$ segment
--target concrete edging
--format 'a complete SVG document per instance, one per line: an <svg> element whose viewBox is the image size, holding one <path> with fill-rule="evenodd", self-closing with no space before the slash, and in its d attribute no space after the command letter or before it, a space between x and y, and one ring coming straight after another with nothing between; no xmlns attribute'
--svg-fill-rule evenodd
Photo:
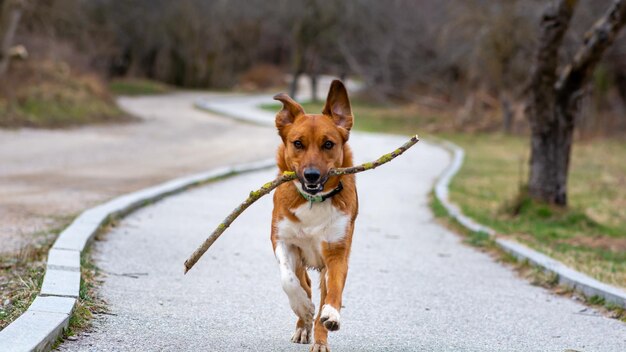
<svg viewBox="0 0 626 352"><path fill-rule="evenodd" d="M266 159L261 161L216 168L208 171L179 178L151 187L121 196L83 212L60 234L49 251L45 274L40 293L25 312L0 332L0 344L2 352L43 351L50 350L67 327L79 295L81 276L81 254L89 245L95 236L110 220L120 218L142 207L167 196L181 192L190 188L221 177L268 168L275 165L275 159Z"/></svg>
<svg viewBox="0 0 626 352"><path fill-rule="evenodd" d="M610 285L601 282L575 270L552 258L515 241L497 237L496 231L475 221L463 214L460 208L448 199L448 188L452 179L459 171L463 163L465 154L462 148L448 141L441 144L452 153L453 161L440 177L435 186L435 196L453 218L470 231L486 233L494 240L497 246L520 260L526 260L530 263L540 267L547 272L557 275L559 283L578 291L589 297L596 296L604 298L605 302L615 304L626 308L626 292L620 288Z"/></svg>

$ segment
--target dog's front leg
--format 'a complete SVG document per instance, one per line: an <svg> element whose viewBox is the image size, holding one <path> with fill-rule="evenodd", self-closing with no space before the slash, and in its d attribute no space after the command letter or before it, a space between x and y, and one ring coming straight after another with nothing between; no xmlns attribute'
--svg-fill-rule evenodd
<svg viewBox="0 0 626 352"><path fill-rule="evenodd" d="M336 244L332 245L325 244L323 252L325 260L325 266L320 275L320 285L321 295L320 310L315 322L315 343L311 348L311 352L330 352L327 342L327 337L328 331L337 331L340 327L340 316L339 312L342 304L342 295L347 275L348 265L349 247L343 244L339 245Z"/></svg>
<svg viewBox="0 0 626 352"><path fill-rule="evenodd" d="M292 341L298 343L309 343L311 335L312 324L315 308L310 297L310 283L308 283L308 277L302 265L298 250L294 247L280 241L276 243L275 254L278 261L280 270L282 287L288 297L291 308L298 317L298 320L295 333L292 337ZM308 293L305 287L309 287Z"/></svg>
<svg viewBox="0 0 626 352"><path fill-rule="evenodd" d="M329 247L325 252L325 257L326 273L325 277L326 295L325 300L320 312L320 321L328 331L335 331L340 329L340 312L342 304L342 294L347 276L348 264L348 249L343 246L337 248Z"/></svg>

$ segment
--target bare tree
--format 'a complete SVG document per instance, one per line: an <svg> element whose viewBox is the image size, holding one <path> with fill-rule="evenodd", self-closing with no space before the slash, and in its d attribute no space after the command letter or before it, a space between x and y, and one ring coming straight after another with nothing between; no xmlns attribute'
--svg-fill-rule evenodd
<svg viewBox="0 0 626 352"><path fill-rule="evenodd" d="M626 0L615 0L611 6L586 34L582 44L569 64L558 74L558 57L560 48L578 2L577 0L559 0L548 7L541 20L541 31L539 44L531 74L530 91L527 109L527 116L531 125L531 150L530 173L528 190L531 197L546 202L563 206L567 205L567 180L576 114L579 109L579 101L583 93L584 86L606 49L610 47L619 31L626 22Z"/></svg>
<svg viewBox="0 0 626 352"><path fill-rule="evenodd" d="M1 38L0 49L0 77L2 77L7 71L11 57L10 52L18 25L22 15L23 5L23 0L3 0L0 15L0 34Z"/></svg>
<svg viewBox="0 0 626 352"><path fill-rule="evenodd" d="M289 90L292 97L296 95L298 80L301 74L307 73L310 77L311 89L311 101L318 101L317 92L317 82L322 66L330 62L328 53L336 51L334 44L338 31L338 24L342 21L339 15L341 4L322 0L301 0L301 6L294 12L289 15L291 24L291 69L292 79Z"/></svg>
<svg viewBox="0 0 626 352"><path fill-rule="evenodd" d="M464 86L466 93L465 109L463 115L465 119L471 118L472 112L476 105L477 98L488 93L501 111L504 131L510 133L513 126L514 104L522 92L520 82L524 81L528 73L528 63L531 59L533 46L536 35L532 21L536 14L536 6L528 1L508 0L491 0L487 7L484 0L468 0L461 2L456 2L447 8L449 19L445 22L440 35L439 50L444 60L450 65L459 68L467 82Z"/></svg>

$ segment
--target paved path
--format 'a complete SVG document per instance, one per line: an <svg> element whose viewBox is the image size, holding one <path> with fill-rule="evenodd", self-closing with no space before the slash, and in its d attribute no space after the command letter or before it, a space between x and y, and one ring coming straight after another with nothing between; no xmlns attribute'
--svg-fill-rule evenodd
<svg viewBox="0 0 626 352"><path fill-rule="evenodd" d="M462 244L460 238L436 223L428 207L428 195L435 179L449 163L449 157L441 148L421 142L396 162L357 176L360 204L340 331L329 335L330 346L335 351L563 351L567 349L582 351L626 351L626 324L604 317L572 300L552 295L544 289L532 286L488 256ZM274 176L274 170L238 176L169 198L129 216L95 245L95 262L107 274L100 291L110 306L110 315L98 315L91 331L61 345L60 351L308 351L308 347L288 342L296 322L280 285L279 275L269 240L271 197L263 198L242 215L187 276L182 276L183 262L219 221L253 189ZM370 160L398 146L404 139L355 134L351 143L359 162Z"/></svg>
<svg viewBox="0 0 626 352"><path fill-rule="evenodd" d="M0 253L13 252L37 240L32 233L55 227L85 209L103 202L115 196L157 184L176 177L205 170L220 165L272 157L275 145L275 133L271 130L234 122L229 119L210 114L193 108L193 101L225 95L199 92L182 92L173 94L119 99L120 106L129 112L142 118L142 122L58 130L0 130Z"/></svg>
<svg viewBox="0 0 626 352"><path fill-rule="evenodd" d="M54 130L24 128L17 130L0 130L0 255L18 251L41 240L37 234L59 226L81 211L119 195L157 184L179 176L202 171L220 165L254 160L272 155L275 135L273 131L248 124L241 124L226 118L195 109L192 104L197 101L216 101L228 111L236 110L241 114L240 103L245 102L241 107L251 112L256 102L272 102L270 95L244 97L237 95L231 105L232 94L201 92L180 92L171 94L139 97L123 97L118 100L119 105L128 112L141 118L141 122ZM317 95L324 98L332 77L320 76ZM299 82L299 98L309 98L311 89L304 75ZM351 92L361 87L351 80L348 85ZM273 114L269 114L268 122L273 123Z"/></svg>

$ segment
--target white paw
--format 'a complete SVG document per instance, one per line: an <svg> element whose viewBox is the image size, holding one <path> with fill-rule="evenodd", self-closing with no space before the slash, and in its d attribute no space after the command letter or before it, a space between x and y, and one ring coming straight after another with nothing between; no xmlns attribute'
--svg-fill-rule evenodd
<svg viewBox="0 0 626 352"><path fill-rule="evenodd" d="M321 344L316 343L310 347L310 352L330 352L330 348L325 344Z"/></svg>
<svg viewBox="0 0 626 352"><path fill-rule="evenodd" d="M334 331L339 330L340 326L340 315L338 311L333 307L327 304L325 304L322 309L320 316L320 320L323 324L326 329L330 331Z"/></svg>
<svg viewBox="0 0 626 352"><path fill-rule="evenodd" d="M294 343L305 344L309 344L311 341L311 325L307 325L304 327L298 327L295 331L290 340Z"/></svg>

